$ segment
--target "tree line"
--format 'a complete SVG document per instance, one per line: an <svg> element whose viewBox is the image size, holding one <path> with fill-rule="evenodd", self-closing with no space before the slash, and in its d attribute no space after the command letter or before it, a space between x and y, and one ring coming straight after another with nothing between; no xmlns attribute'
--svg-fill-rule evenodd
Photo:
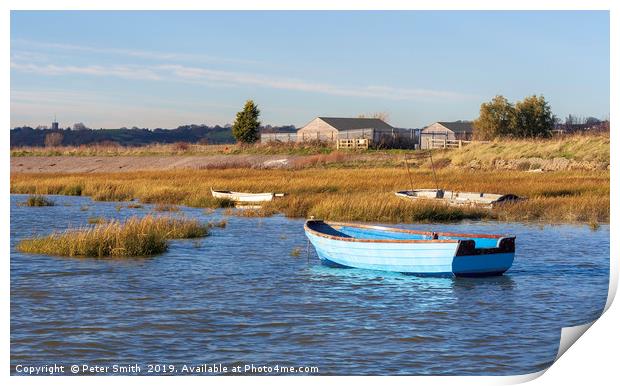
<svg viewBox="0 0 620 386"><path fill-rule="evenodd" d="M56 129L41 126L34 128L26 126L13 128L10 132L10 147L33 146L41 147L46 146L76 146L94 144L115 144L125 146L139 146L157 143L175 143L180 142L210 144L227 144L236 142L231 125L221 126L211 126L199 124L183 125L173 129L151 129L135 127L131 128L109 129L91 129L82 123L76 123L71 127ZM258 128L259 131L272 132L295 132L296 128L292 125L280 126L265 125Z"/></svg>
<svg viewBox="0 0 620 386"><path fill-rule="evenodd" d="M532 95L514 104L508 101L506 97L498 95L489 102L483 103L480 108L480 116L473 122L474 130L474 137L479 140L490 140L499 137L513 137L522 138L551 137L556 118L552 113L550 106L543 96Z"/></svg>
<svg viewBox="0 0 620 386"><path fill-rule="evenodd" d="M567 132L593 129L602 130L609 130L609 120L603 121L593 117L580 117L571 114L566 118L564 123L560 123L560 119L553 114L550 106L543 96L533 95L513 104L505 96L497 95L490 101L481 104L479 117L473 123L475 140L490 140L500 137L529 138L549 138L555 129Z"/></svg>

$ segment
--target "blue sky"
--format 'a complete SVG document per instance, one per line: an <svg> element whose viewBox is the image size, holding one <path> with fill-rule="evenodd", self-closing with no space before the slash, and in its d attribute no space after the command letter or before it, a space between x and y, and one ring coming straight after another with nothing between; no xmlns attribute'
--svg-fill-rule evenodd
<svg viewBox="0 0 620 386"><path fill-rule="evenodd" d="M11 15L11 126L50 124L55 114L63 128L79 121L92 128L145 127L170 128L189 123L223 124L232 122L246 99L254 99L260 107L264 124L301 126L317 116L354 116L376 112L388 112L391 124L398 127L422 127L435 121L477 118L480 104L500 93L513 101L532 94L544 94L559 118L572 114L605 118L609 117L609 13L601 11L540 11L536 12L420 11L237 12L195 11L191 12L13 11Z"/></svg>

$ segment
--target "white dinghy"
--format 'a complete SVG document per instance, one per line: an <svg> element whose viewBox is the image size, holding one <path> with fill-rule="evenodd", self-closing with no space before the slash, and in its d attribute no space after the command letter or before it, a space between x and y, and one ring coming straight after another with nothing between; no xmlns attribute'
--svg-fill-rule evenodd
<svg viewBox="0 0 620 386"><path fill-rule="evenodd" d="M238 192L223 190L215 190L211 189L212 196L215 198L226 199L236 202L252 202L250 203L272 201L276 197L283 197L285 193L254 193Z"/></svg>

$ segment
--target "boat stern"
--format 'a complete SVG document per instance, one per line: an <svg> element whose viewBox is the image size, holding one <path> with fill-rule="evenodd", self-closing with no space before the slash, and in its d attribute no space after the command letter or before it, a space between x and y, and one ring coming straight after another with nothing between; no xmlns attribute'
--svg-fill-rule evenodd
<svg viewBox="0 0 620 386"><path fill-rule="evenodd" d="M464 276L469 277L501 275L509 269L513 264L516 244L515 243L516 237L511 236L499 238L495 247L490 247L476 248L476 244L475 240L460 240L452 265L452 270L455 276Z"/></svg>

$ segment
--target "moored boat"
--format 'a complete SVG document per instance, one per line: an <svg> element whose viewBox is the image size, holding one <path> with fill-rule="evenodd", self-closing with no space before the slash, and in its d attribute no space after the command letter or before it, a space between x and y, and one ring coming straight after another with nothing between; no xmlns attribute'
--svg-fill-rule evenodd
<svg viewBox="0 0 620 386"><path fill-rule="evenodd" d="M212 196L216 198L228 199L237 202L261 202L272 201L274 197L281 197L285 195L282 193L252 193L238 192L222 190L215 190L211 189Z"/></svg>
<svg viewBox="0 0 620 386"><path fill-rule="evenodd" d="M305 232L309 240L313 244L320 259L325 265L399 272L408 274L427 275L483 276L500 275L509 269L513 263L515 251L515 236L418 231L358 224L325 222L318 220L308 220L305 224Z"/></svg>
<svg viewBox="0 0 620 386"><path fill-rule="evenodd" d="M475 205L488 207L492 207L498 204L520 200L524 199L514 194L498 194L479 192L466 192L450 191L439 189L417 189L395 192L396 196L407 199L416 200L434 200L446 203L452 205Z"/></svg>

